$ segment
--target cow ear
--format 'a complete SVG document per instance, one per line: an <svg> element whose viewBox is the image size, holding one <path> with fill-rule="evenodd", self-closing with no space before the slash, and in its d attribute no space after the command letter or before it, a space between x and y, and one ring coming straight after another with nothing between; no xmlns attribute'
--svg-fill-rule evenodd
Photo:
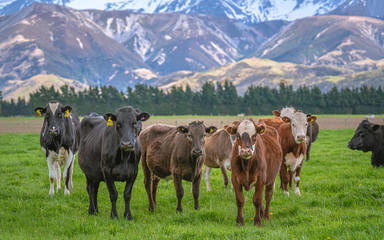
<svg viewBox="0 0 384 240"><path fill-rule="evenodd" d="M374 124L372 126L372 131L375 132L379 131L381 127L380 125Z"/></svg>
<svg viewBox="0 0 384 240"><path fill-rule="evenodd" d="M227 126L226 124L227 128L224 129L229 133L227 134L230 134L232 136L236 135L237 131L237 128L236 128L232 126Z"/></svg>
<svg viewBox="0 0 384 240"><path fill-rule="evenodd" d="M72 111L72 107L70 106L66 106L62 108L61 109L62 113L65 113L65 117L69 117L69 113Z"/></svg>
<svg viewBox="0 0 384 240"><path fill-rule="evenodd" d="M265 132L265 126L263 125L260 125L256 126L256 132L261 135L262 134Z"/></svg>
<svg viewBox="0 0 384 240"><path fill-rule="evenodd" d="M279 117L280 117L281 114L280 111L276 110L273 110L273 112L274 116Z"/></svg>
<svg viewBox="0 0 384 240"><path fill-rule="evenodd" d="M285 116L283 117L282 118L283 122L288 123L292 122L291 121L291 119L289 117Z"/></svg>
<svg viewBox="0 0 384 240"><path fill-rule="evenodd" d="M46 108L38 107L37 106L34 110L34 112L36 112L39 117L41 117L43 113L44 114L46 112Z"/></svg>
<svg viewBox="0 0 384 240"><path fill-rule="evenodd" d="M316 116L312 116L312 115L308 117L307 116L307 121L308 123L312 123L316 121L317 117Z"/></svg>
<svg viewBox="0 0 384 240"><path fill-rule="evenodd" d="M116 115L115 115L111 113L107 113L104 115L104 119L107 121L107 125L109 126L113 126L113 122L117 120L117 119Z"/></svg>
<svg viewBox="0 0 384 240"><path fill-rule="evenodd" d="M188 133L189 130L188 127L183 126L179 126L178 128L177 126L177 131L182 134L184 134Z"/></svg>
<svg viewBox="0 0 384 240"><path fill-rule="evenodd" d="M206 133L212 134L213 133L217 131L217 128L213 126L211 126L205 129Z"/></svg>
<svg viewBox="0 0 384 240"><path fill-rule="evenodd" d="M143 112L137 115L137 121L145 121L149 119L150 118L150 114L145 112Z"/></svg>

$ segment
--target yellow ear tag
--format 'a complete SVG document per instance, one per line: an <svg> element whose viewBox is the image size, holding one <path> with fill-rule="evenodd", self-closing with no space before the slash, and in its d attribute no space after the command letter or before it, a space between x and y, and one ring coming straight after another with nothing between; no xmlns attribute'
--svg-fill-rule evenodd
<svg viewBox="0 0 384 240"><path fill-rule="evenodd" d="M36 112L40 118L42 115L40 110L39 108Z"/></svg>
<svg viewBox="0 0 384 240"><path fill-rule="evenodd" d="M69 117L69 110L68 108L65 112L65 117Z"/></svg>
<svg viewBox="0 0 384 240"><path fill-rule="evenodd" d="M315 119L311 118L310 123L314 122L314 120Z"/></svg>
<svg viewBox="0 0 384 240"><path fill-rule="evenodd" d="M113 126L113 120L112 122L111 117L109 117L107 123L108 126Z"/></svg>
<svg viewBox="0 0 384 240"><path fill-rule="evenodd" d="M261 129L259 134L262 134L264 131L263 127L262 129Z"/></svg>
<svg viewBox="0 0 384 240"><path fill-rule="evenodd" d="M211 134L213 131L212 127L209 132Z"/></svg>

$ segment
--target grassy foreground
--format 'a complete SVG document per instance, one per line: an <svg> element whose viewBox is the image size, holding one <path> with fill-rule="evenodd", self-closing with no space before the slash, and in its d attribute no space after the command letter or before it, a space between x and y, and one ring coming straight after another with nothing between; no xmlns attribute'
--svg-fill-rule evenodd
<svg viewBox="0 0 384 240"><path fill-rule="evenodd" d="M143 183L143 175L140 168L138 177L134 185L131 207L133 221L127 221L122 218L124 210L123 190L124 184L117 183L119 195L118 206L119 220L109 220L110 204L108 192L104 183L101 184L99 194L99 208L100 212L98 216L88 216L88 196L86 192L85 178L76 160L73 179L74 188L70 196L64 196L63 190L54 196L48 196L49 187L48 170L44 155L39 146L39 134L12 134L0 135L0 239L382 239L384 235L384 168L376 169L370 166L370 153L348 150L346 145L355 130L321 130L318 141L313 144L311 161L304 163L301 178L301 197L295 196L291 188L290 197L286 197L279 188L279 179L271 205L271 221L263 221L261 229L253 226L254 208L252 204L253 191L247 192L244 211L245 227L237 227L235 223L237 210L233 190L224 190L219 169L212 170L211 180L212 192L206 192L204 179L201 184L200 211L193 210L193 196L189 193L190 183L184 182L185 194L183 200L184 213L176 213L176 198L173 182L160 181L157 199L157 208L153 214L148 211L148 202Z"/></svg>

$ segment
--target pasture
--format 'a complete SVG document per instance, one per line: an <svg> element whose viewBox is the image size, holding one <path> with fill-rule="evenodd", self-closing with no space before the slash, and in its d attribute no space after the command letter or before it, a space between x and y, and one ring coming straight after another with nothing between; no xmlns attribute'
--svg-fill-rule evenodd
<svg viewBox="0 0 384 240"><path fill-rule="evenodd" d="M176 213L176 197L173 182L160 181L157 197L157 206L154 213L148 212L148 201L143 182L141 167L132 192L131 208L133 221L123 220L124 207L123 190L125 184L117 182L119 197L117 202L118 220L110 220L109 215L111 206L107 189L104 183L101 184L98 197L99 211L98 216L88 216L88 195L86 191L86 181L76 159L74 170L73 181L74 188L69 196L64 196L63 190L54 196L48 196L49 186L47 162L39 145L39 135L42 119L32 121L39 121L37 129L11 132L0 130L0 239L230 239L381 239L384 235L384 168L373 168L370 163L371 153L348 150L347 144L354 132L356 125L343 129L333 129L325 123L321 128L318 140L312 145L311 160L303 165L300 184L301 196L295 196L292 188L287 198L280 189L280 180L276 180L276 187L271 204L271 221L262 221L263 227L253 227L254 208L252 201L253 191L245 192L245 204L244 209L245 227L237 227L235 222L237 211L234 192L230 190L224 190L220 169L213 169L211 177L211 192L207 192L202 179L200 197L200 210L193 210L193 197L190 192L191 184L184 181L183 213ZM183 124L188 118L173 119L153 118L150 123L167 121L171 124ZM0 125L12 126L27 119L1 118ZM198 118L217 125L230 123L232 119ZM346 121L341 120L342 127Z"/></svg>

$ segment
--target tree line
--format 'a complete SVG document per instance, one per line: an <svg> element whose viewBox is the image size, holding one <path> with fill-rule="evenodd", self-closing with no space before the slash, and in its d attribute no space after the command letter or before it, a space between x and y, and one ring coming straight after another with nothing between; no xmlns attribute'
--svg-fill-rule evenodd
<svg viewBox="0 0 384 240"><path fill-rule="evenodd" d="M291 106L302 110L306 113L319 114L384 114L384 89L364 86L359 88L349 88L337 89L336 85L328 93L322 93L320 88L302 86L294 90L292 86L281 83L278 88L271 88L263 86L249 86L244 95L238 95L235 86L230 82L226 81L222 83L205 82L200 91L192 91L188 84L185 88L179 87L173 87L166 91L153 86L138 84L133 88L128 87L126 92L120 91L111 86L93 87L78 92L72 87L65 85L59 89L43 87L30 95L29 102L22 99L3 101L0 91L0 99L1 103L0 110L1 116L34 115L33 109L38 106L45 106L49 100L58 100L64 105L71 105L74 113L83 116L96 112L102 114L111 112L120 107L129 105L155 115L235 115L241 113L248 115L269 115L275 109L279 110L284 107Z"/></svg>

